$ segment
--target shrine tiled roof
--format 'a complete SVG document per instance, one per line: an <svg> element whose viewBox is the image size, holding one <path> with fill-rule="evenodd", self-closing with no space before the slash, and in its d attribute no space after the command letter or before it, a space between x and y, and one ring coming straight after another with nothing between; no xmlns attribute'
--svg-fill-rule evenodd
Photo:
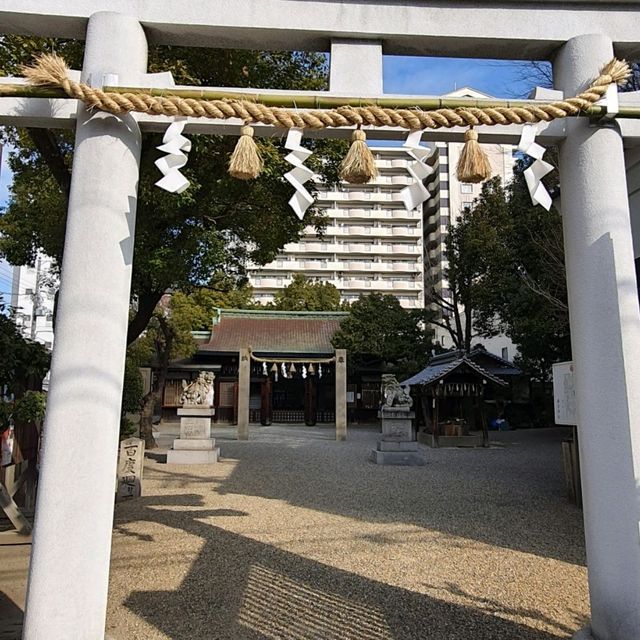
<svg viewBox="0 0 640 640"><path fill-rule="evenodd" d="M449 359L444 362L432 362L436 359L434 357L430 364L421 371L413 376L401 382L402 385L428 385L433 384L451 374L457 369L465 365L478 375L490 381L499 386L507 386L506 382L488 371L476 363L469 356L463 355L454 359Z"/></svg>
<svg viewBox="0 0 640 640"><path fill-rule="evenodd" d="M331 343L332 336L340 328L340 322L349 315L343 312L297 312L238 310L220 310L219 316L214 323L209 341L198 345L198 352L237 353L240 348L250 347L255 354L289 354L293 355L314 354L333 354L334 349Z"/></svg>

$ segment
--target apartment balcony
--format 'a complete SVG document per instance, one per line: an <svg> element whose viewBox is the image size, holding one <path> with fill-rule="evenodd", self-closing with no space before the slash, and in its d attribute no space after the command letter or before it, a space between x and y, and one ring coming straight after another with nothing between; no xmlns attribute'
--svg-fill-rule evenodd
<svg viewBox="0 0 640 640"><path fill-rule="evenodd" d="M421 253L421 249L418 245L400 244L393 244L390 249L390 253L397 254L414 254Z"/></svg>
<svg viewBox="0 0 640 640"><path fill-rule="evenodd" d="M407 219L414 220L419 218L419 213L415 211L408 211L405 209L400 209L391 211L391 217L394 219Z"/></svg>
<svg viewBox="0 0 640 640"><path fill-rule="evenodd" d="M408 212L403 208L397 208L394 203L389 203L383 208L372 208L368 209L360 208L348 208L327 210L328 218L336 220L347 220L354 221L359 219L376 221L374 220L396 220L417 221L421 219L421 212L412 211Z"/></svg>
<svg viewBox="0 0 640 640"><path fill-rule="evenodd" d="M392 286L394 290L407 290L411 291L418 290L422 289L421 284L413 281L393 281Z"/></svg>
<svg viewBox="0 0 640 640"><path fill-rule="evenodd" d="M288 278L271 278L259 277L257 278L252 278L251 281L253 288L257 290L262 289L279 289L287 286L290 282Z"/></svg>
<svg viewBox="0 0 640 640"><path fill-rule="evenodd" d="M416 262L394 262L389 265L392 271L397 272L413 272L421 270L421 265Z"/></svg>
<svg viewBox="0 0 640 640"><path fill-rule="evenodd" d="M375 159L375 166L379 169L406 169L409 164L412 160L408 158L406 159L394 158L396 159Z"/></svg>
<svg viewBox="0 0 640 640"><path fill-rule="evenodd" d="M379 279L375 280L349 279L342 279L342 284L341 288L347 290L360 290L389 292L402 291L422 291L420 283L409 281L399 281Z"/></svg>
<svg viewBox="0 0 640 640"><path fill-rule="evenodd" d="M342 266L336 269L342 271L348 271L352 272L359 271L369 272L373 270L377 272L379 266L371 261L352 261L346 262L340 263Z"/></svg>

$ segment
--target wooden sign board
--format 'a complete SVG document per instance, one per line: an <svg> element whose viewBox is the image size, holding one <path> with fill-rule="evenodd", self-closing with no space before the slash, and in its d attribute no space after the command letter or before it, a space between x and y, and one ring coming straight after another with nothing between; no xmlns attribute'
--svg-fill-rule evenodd
<svg viewBox="0 0 640 640"><path fill-rule="evenodd" d="M118 478L117 499L120 500L133 497L140 497L142 494L142 478L143 474L145 445L143 440L136 438L130 438L121 442L118 469Z"/></svg>

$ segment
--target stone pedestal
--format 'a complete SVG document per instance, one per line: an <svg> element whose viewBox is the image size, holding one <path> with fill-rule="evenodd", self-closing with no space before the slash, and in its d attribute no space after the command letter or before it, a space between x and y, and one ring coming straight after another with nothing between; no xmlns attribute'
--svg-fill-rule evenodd
<svg viewBox="0 0 640 640"><path fill-rule="evenodd" d="M377 446L371 453L371 459L377 464L417 466L425 464L425 460L418 454L418 444L413 438L412 420L416 415L408 407L404 408L400 406L394 407L388 407L384 406L379 413L382 423L382 438L378 441Z"/></svg>
<svg viewBox="0 0 640 640"><path fill-rule="evenodd" d="M198 406L185 406L177 411L180 418L180 438L173 441L173 448L167 452L167 464L211 464L218 462L219 448L215 446L215 439L211 438L211 419L215 412L215 408Z"/></svg>

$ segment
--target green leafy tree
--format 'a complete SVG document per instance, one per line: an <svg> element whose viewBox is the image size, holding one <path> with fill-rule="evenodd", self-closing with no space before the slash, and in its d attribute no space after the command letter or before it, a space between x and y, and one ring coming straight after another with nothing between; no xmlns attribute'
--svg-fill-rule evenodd
<svg viewBox="0 0 640 640"><path fill-rule="evenodd" d="M42 344L23 338L11 318L4 314L4 306L0 304L0 368L0 394L4 392L20 397L29 389L39 388L49 368L50 362L50 354Z"/></svg>
<svg viewBox="0 0 640 640"><path fill-rule="evenodd" d="M4 313L5 307L0 303L0 433L8 429L13 419L29 422L42 420L44 413L44 394L30 390L39 389L50 365L50 354L42 344L23 338L12 319ZM5 396L15 396L15 402L5 401Z"/></svg>
<svg viewBox="0 0 640 640"><path fill-rule="evenodd" d="M520 366L539 379L546 380L553 362L570 358L570 337L561 217L554 207L548 212L541 207L532 205L523 176L526 163L520 161L516 167L515 178L505 189L498 178L487 182L470 215L471 233L478 248L481 277L475 291L474 325L481 335L488 336L504 332L518 348Z"/></svg>
<svg viewBox="0 0 640 640"><path fill-rule="evenodd" d="M472 216L469 212L464 212L454 225L450 225L445 242L445 254L448 265L444 272L448 285L446 290L442 290L439 268L435 263L427 263L426 284L426 297L427 305L438 310L431 316L430 323L446 330L451 338L455 348L466 352L470 351L472 340L475 336L473 323L475 299L482 268L482 239L476 236Z"/></svg>
<svg viewBox="0 0 640 640"><path fill-rule="evenodd" d="M207 330L211 328L213 319L219 309L245 309L262 308L253 299L253 288L245 281L240 282L218 271L207 286L196 289L189 294L189 299L192 304L192 331Z"/></svg>
<svg viewBox="0 0 640 640"><path fill-rule="evenodd" d="M120 436L122 440L132 436L135 432L135 424L125 415L129 413L135 414L141 411L143 403L144 387L138 364L135 359L131 355L127 355L125 362L125 367L122 398Z"/></svg>
<svg viewBox="0 0 640 640"><path fill-rule="evenodd" d="M308 224L323 229L324 218L311 209L302 223L290 210L287 203L292 189L282 176L291 166L285 163L280 139L266 139L258 141L266 166L260 178L250 181L235 180L227 174L227 162L237 140L231 137L191 135L192 147L184 172L192 186L181 195L169 194L153 186L158 177L154 163L162 135L146 132L143 136L132 285L135 310L129 324L128 341L132 342L146 327L163 293L169 290L189 291L208 282L212 273L222 271L232 278L241 278L248 260L261 265L273 259L285 243L296 240ZM73 153L73 132L38 129L6 129L2 138L11 148L9 163L14 174L8 207L0 220L0 254L13 264L32 264L39 248L61 264ZM293 89L321 89L327 86L327 65L324 55L310 53L213 50L182 47L151 47L149 58L149 71L171 71L178 84ZM0 67L6 75L19 73L19 65L30 61L38 51L56 49L75 69L82 65L83 43L4 35L0 37ZM345 144L326 140L308 143L328 161L314 157L312 165L330 182L336 181L339 151Z"/></svg>
<svg viewBox="0 0 640 640"><path fill-rule="evenodd" d="M275 294L273 303L276 309L287 311L338 311L341 307L339 290L334 285L324 282L312 282L304 274L296 273L289 285Z"/></svg>
<svg viewBox="0 0 640 640"><path fill-rule="evenodd" d="M348 317L341 323L341 327L333 336L332 343L335 348L342 348L348 350L350 367L355 369L373 364L381 364L383 369L405 376L413 374L425 366L431 354L432 346L432 332L428 327L429 313L422 311L405 310L395 296L373 293L361 297L351 305Z"/></svg>
<svg viewBox="0 0 640 640"><path fill-rule="evenodd" d="M155 372L151 389L142 399L142 407L140 423L140 437L144 439L146 448L156 448L156 443L153 434L152 422L154 409L161 402L170 362L175 359L192 356L196 348L191 332L200 312L199 308L189 296L180 292L165 297L156 308L144 333L128 348L128 358L138 366L151 365Z"/></svg>

